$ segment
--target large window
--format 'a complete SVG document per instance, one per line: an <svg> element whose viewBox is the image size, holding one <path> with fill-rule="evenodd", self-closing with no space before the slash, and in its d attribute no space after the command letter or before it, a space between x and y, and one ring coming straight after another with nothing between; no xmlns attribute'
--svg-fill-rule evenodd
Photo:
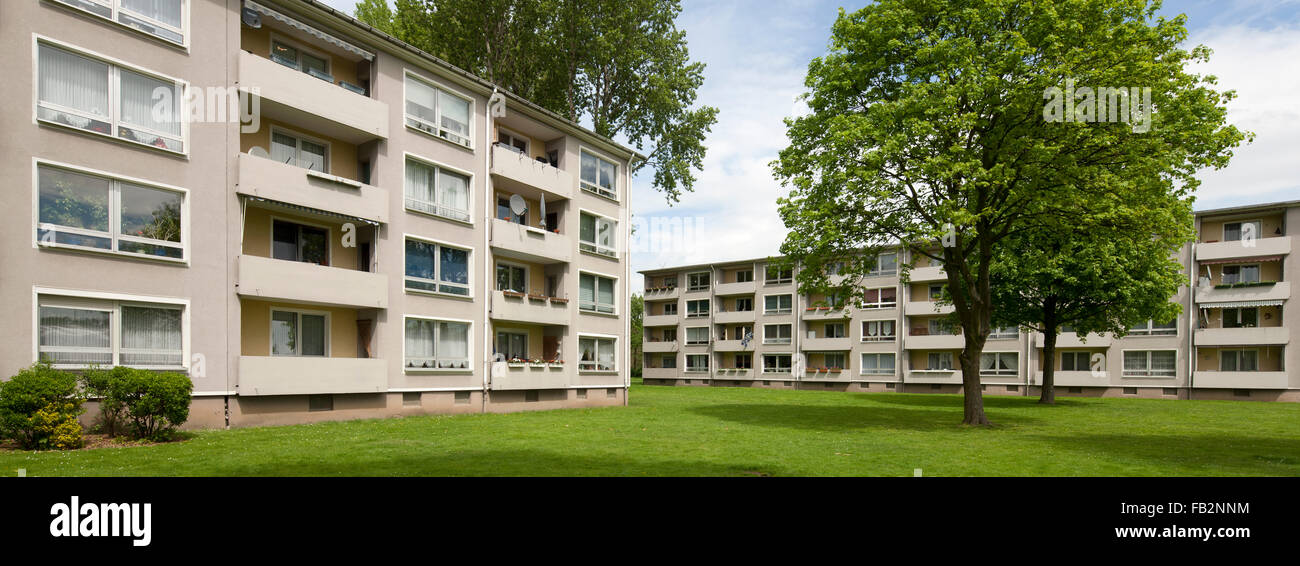
<svg viewBox="0 0 1300 566"><path fill-rule="evenodd" d="M1258 371L1258 350L1221 350L1219 371Z"/></svg>
<svg viewBox="0 0 1300 566"><path fill-rule="evenodd" d="M123 365L135 367L176 369L184 366L181 306L117 301L95 301L42 296L38 302L38 357L60 367L82 367L93 364L102 366Z"/></svg>
<svg viewBox="0 0 1300 566"><path fill-rule="evenodd" d="M1248 308L1226 308L1222 309L1222 326L1225 328L1243 328L1254 327L1258 325L1259 315L1259 309L1255 307Z"/></svg>
<svg viewBox="0 0 1300 566"><path fill-rule="evenodd" d="M405 208L412 210L465 222L471 222L470 203L470 177L466 175L407 157L406 161L405 180Z"/></svg>
<svg viewBox="0 0 1300 566"><path fill-rule="evenodd" d="M873 276L897 275L897 266L897 254L892 252L887 253L882 253L877 256L875 264L867 275Z"/></svg>
<svg viewBox="0 0 1300 566"><path fill-rule="evenodd" d="M431 242L407 238L405 242L405 287L410 290L441 293L463 296L470 296L469 276L469 263L470 251Z"/></svg>
<svg viewBox="0 0 1300 566"><path fill-rule="evenodd" d="M1176 377L1176 351L1169 350L1167 351L1124 351L1123 356L1123 376L1128 377Z"/></svg>
<svg viewBox="0 0 1300 566"><path fill-rule="evenodd" d="M686 357L686 372L707 372L709 368L709 356L706 354L688 354Z"/></svg>
<svg viewBox="0 0 1300 566"><path fill-rule="evenodd" d="M468 99L452 93L408 74L405 79L406 91L406 122L408 126L466 147L472 147L471 126L472 102Z"/></svg>
<svg viewBox="0 0 1300 566"><path fill-rule="evenodd" d="M41 42L38 47L37 118L41 120L180 153L186 151L180 109L183 88L176 83L121 67ZM159 89L170 92L171 98L155 101L154 92Z"/></svg>
<svg viewBox="0 0 1300 566"><path fill-rule="evenodd" d="M278 219L273 221L272 238L272 258L277 259L310 263L329 266L329 231L324 228L303 225Z"/></svg>
<svg viewBox="0 0 1300 566"><path fill-rule="evenodd" d="M787 284L792 282L792 268L786 267L784 268L776 266L767 266L765 270L765 284L769 285L782 284Z"/></svg>
<svg viewBox="0 0 1300 566"><path fill-rule="evenodd" d="M1061 371L1090 371L1091 367L1091 353L1086 351L1066 351L1061 354Z"/></svg>
<svg viewBox="0 0 1300 566"><path fill-rule="evenodd" d="M62 3L179 45L186 45L186 21L185 12L187 0L55 0Z"/></svg>
<svg viewBox="0 0 1300 566"><path fill-rule="evenodd" d="M583 311L612 314L616 312L615 307L615 279L588 273L581 273L579 279L579 309Z"/></svg>
<svg viewBox="0 0 1300 566"><path fill-rule="evenodd" d="M861 341L866 342L871 342L875 341L884 342L893 342L896 338L896 321L892 320L869 320L862 322L862 336Z"/></svg>
<svg viewBox="0 0 1300 566"><path fill-rule="evenodd" d="M275 128L271 135L271 159L278 162L292 165L323 173L328 173L328 144Z"/></svg>
<svg viewBox="0 0 1300 566"><path fill-rule="evenodd" d="M708 290L710 286L710 272L699 272L697 273L691 273L686 276L688 281L687 288L688 291L701 291Z"/></svg>
<svg viewBox="0 0 1300 566"><path fill-rule="evenodd" d="M524 293L528 292L527 274L527 269L522 266L499 262L496 268L497 290L502 291L511 291L520 293Z"/></svg>
<svg viewBox="0 0 1300 566"><path fill-rule="evenodd" d="M825 367L835 369L846 369L846 355L843 353L824 353L822 355Z"/></svg>
<svg viewBox="0 0 1300 566"><path fill-rule="evenodd" d="M740 270L735 273L735 282L737 283L754 282L754 274L752 269L748 270Z"/></svg>
<svg viewBox="0 0 1300 566"><path fill-rule="evenodd" d="M1245 238L1252 238L1257 239L1262 237L1262 225L1260 221L1249 221L1247 222L1228 222L1223 224L1223 238L1225 242L1230 241L1239 241Z"/></svg>
<svg viewBox="0 0 1300 566"><path fill-rule="evenodd" d="M895 361L895 353L862 353L861 358L862 363L860 373L864 375L894 375Z"/></svg>
<svg viewBox="0 0 1300 566"><path fill-rule="evenodd" d="M184 193L41 164L38 168L38 223L36 237L40 245L105 251L176 260L185 259L182 238L183 228Z"/></svg>
<svg viewBox="0 0 1300 566"><path fill-rule="evenodd" d="M931 352L927 354L927 365L925 369L935 371L950 371L954 369L953 356L952 352Z"/></svg>
<svg viewBox="0 0 1300 566"><path fill-rule="evenodd" d="M704 345L709 343L708 327L688 327L686 330L686 345Z"/></svg>
<svg viewBox="0 0 1300 566"><path fill-rule="evenodd" d="M333 77L330 73L328 57L311 52L277 39L271 41L271 52L270 57L273 61L308 74L316 78L333 83Z"/></svg>
<svg viewBox="0 0 1300 566"><path fill-rule="evenodd" d="M584 149L580 155L580 187L585 190L604 197L616 200L618 199L616 175L617 175L617 165L613 162L596 155Z"/></svg>
<svg viewBox="0 0 1300 566"><path fill-rule="evenodd" d="M580 250L614 258L618 257L616 246L616 222L607 218L582 212L580 216L580 229L579 246Z"/></svg>
<svg viewBox="0 0 1300 566"><path fill-rule="evenodd" d="M864 299L863 308L871 309L876 308L892 308L897 306L897 287L887 287L885 288L866 289L864 293Z"/></svg>
<svg viewBox="0 0 1300 566"><path fill-rule="evenodd" d="M792 355L788 354L763 354L763 365L762 372L765 374L787 374L792 372Z"/></svg>
<svg viewBox="0 0 1300 566"><path fill-rule="evenodd" d="M1249 265L1227 265L1222 268L1222 283L1227 284L1250 283L1256 283L1260 282L1260 266L1257 264Z"/></svg>
<svg viewBox="0 0 1300 566"><path fill-rule="evenodd" d="M792 325L788 324L774 324L770 325L764 325L763 344L790 344L792 339Z"/></svg>
<svg viewBox="0 0 1300 566"><path fill-rule="evenodd" d="M793 295L787 294L783 295L768 295L764 297L765 301L765 305L764 314L771 315L790 314L792 310Z"/></svg>
<svg viewBox="0 0 1300 566"><path fill-rule="evenodd" d="M826 323L824 326L824 330L825 338L847 338L846 327L844 323Z"/></svg>
<svg viewBox="0 0 1300 566"><path fill-rule="evenodd" d="M701 299L699 300L691 300L687 301L687 318L695 318L708 317L710 310L710 301L707 299Z"/></svg>
<svg viewBox="0 0 1300 566"><path fill-rule="evenodd" d="M751 297L735 298L735 310L738 312L752 312L754 309L753 298Z"/></svg>
<svg viewBox="0 0 1300 566"><path fill-rule="evenodd" d="M470 334L470 323L408 317L405 321L405 337L404 366L410 370L423 370L446 369L470 370L469 340Z"/></svg>
<svg viewBox="0 0 1300 566"><path fill-rule="evenodd" d="M272 309L271 314L271 355L276 356L314 356L319 357L328 355L329 333L329 318L327 313L307 311L277 310Z"/></svg>
<svg viewBox="0 0 1300 566"><path fill-rule="evenodd" d="M1014 352L990 352L981 354L980 363L980 375L1005 376L1013 376L1017 375L1018 367L1018 353Z"/></svg>
<svg viewBox="0 0 1300 566"><path fill-rule="evenodd" d="M497 331L497 353L503 356L508 360L525 360L529 359L529 348L528 350L529 337L526 332L518 331Z"/></svg>
<svg viewBox="0 0 1300 566"><path fill-rule="evenodd" d="M1130 329L1130 335L1137 336L1162 335L1173 335L1177 334L1176 319L1162 324L1149 320L1135 326Z"/></svg>
<svg viewBox="0 0 1300 566"><path fill-rule="evenodd" d="M616 342L614 338L602 338L581 336L579 340L579 348L580 358L578 366L578 370L599 371L616 371L615 354Z"/></svg>

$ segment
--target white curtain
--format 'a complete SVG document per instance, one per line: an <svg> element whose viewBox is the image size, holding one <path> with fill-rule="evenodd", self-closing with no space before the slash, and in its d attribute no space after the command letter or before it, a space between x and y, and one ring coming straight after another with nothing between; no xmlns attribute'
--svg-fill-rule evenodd
<svg viewBox="0 0 1300 566"><path fill-rule="evenodd" d="M438 322L437 351L440 362L449 362L457 367L466 368L469 356L468 349L469 325L465 323Z"/></svg>
<svg viewBox="0 0 1300 566"><path fill-rule="evenodd" d="M439 169L439 187L438 204L454 211L469 214L469 179L464 176Z"/></svg>
<svg viewBox="0 0 1300 566"><path fill-rule="evenodd" d="M112 364L112 356L110 330L111 326L111 315L109 311L41 306L39 310L39 355L54 363L75 364Z"/></svg>
<svg viewBox="0 0 1300 566"><path fill-rule="evenodd" d="M436 123L437 93L433 88L413 78L406 77L406 92L407 112L431 124Z"/></svg>
<svg viewBox="0 0 1300 566"><path fill-rule="evenodd" d="M409 160L406 163L405 186L405 193L407 198L426 203L434 202L432 193L434 173L434 169L417 162Z"/></svg>
<svg viewBox="0 0 1300 566"><path fill-rule="evenodd" d="M40 100L79 110L105 119L109 117L108 81L109 65L47 45L41 44L39 48L39 78L38 95Z"/></svg>
<svg viewBox="0 0 1300 566"><path fill-rule="evenodd" d="M892 373L894 368L894 354L881 354L878 358L878 369L883 372L886 371Z"/></svg>
<svg viewBox="0 0 1300 566"><path fill-rule="evenodd" d="M596 243L601 246L608 248L614 248L614 223L605 219L596 219Z"/></svg>
<svg viewBox="0 0 1300 566"><path fill-rule="evenodd" d="M466 100L456 97L445 92L439 91L439 101L442 120L440 126L454 133L463 136L469 136L469 109L470 103Z"/></svg>
<svg viewBox="0 0 1300 566"><path fill-rule="evenodd" d="M433 321L408 319L405 326L405 355L408 367L431 367L435 353L434 325ZM430 365L426 366L427 361Z"/></svg>
<svg viewBox="0 0 1300 566"><path fill-rule="evenodd" d="M182 20L182 5L185 0L120 0L122 7L135 13L155 20L177 28L181 28Z"/></svg>
<svg viewBox="0 0 1300 566"><path fill-rule="evenodd" d="M1153 351L1151 354L1151 368L1156 375L1174 375L1176 367L1176 352L1170 351Z"/></svg>
<svg viewBox="0 0 1300 566"><path fill-rule="evenodd" d="M614 370L615 349L613 340L597 340L597 353L598 369L605 370Z"/></svg>
<svg viewBox="0 0 1300 566"><path fill-rule="evenodd" d="M183 365L181 318L181 309L122 306L121 311L121 365L157 366L178 366Z"/></svg>
<svg viewBox="0 0 1300 566"><path fill-rule="evenodd" d="M146 128L179 137L181 131L179 111L180 99L179 92L174 83L170 83L124 69L120 69L120 116L123 123ZM159 107L159 111L155 111L154 93L158 89L170 91L171 103L168 107Z"/></svg>

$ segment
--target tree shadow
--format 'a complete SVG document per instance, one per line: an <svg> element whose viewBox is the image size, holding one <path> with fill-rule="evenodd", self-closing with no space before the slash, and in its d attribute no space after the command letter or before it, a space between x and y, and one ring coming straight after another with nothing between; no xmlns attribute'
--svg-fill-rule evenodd
<svg viewBox="0 0 1300 566"><path fill-rule="evenodd" d="M831 432L882 429L921 431L949 431L961 429L962 410L959 398L948 410L928 410L866 405L799 405L777 404L732 404L695 407L688 409L691 413L748 426L773 427ZM991 420L998 424L1032 424L1036 419L1015 415L1000 414Z"/></svg>
<svg viewBox="0 0 1300 566"><path fill-rule="evenodd" d="M1069 435L1033 435L1032 442L1050 444L1057 450L1076 453L1082 458L1109 458L1116 462L1129 463L1156 468L1150 475L1193 475L1197 476L1246 475L1300 476L1300 442L1290 438L1259 437L1246 434L1161 435L1139 434L1094 434L1082 433Z"/></svg>
<svg viewBox="0 0 1300 566"><path fill-rule="evenodd" d="M963 408L963 396L947 394L903 393L859 393L852 396L856 398L876 403L916 407ZM983 400L986 408L1066 407L1071 408L1090 406L1088 401L1057 397L1055 405L1039 405L1037 396L1030 397L1001 395L996 396L984 395Z"/></svg>

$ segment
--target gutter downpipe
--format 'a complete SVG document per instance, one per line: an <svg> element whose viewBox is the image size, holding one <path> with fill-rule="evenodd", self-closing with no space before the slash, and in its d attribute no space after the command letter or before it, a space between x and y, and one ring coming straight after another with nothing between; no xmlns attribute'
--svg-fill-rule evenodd
<svg viewBox="0 0 1300 566"><path fill-rule="evenodd" d="M631 379L631 368L633 364L630 327L631 323L631 272L630 268L632 247L631 242L632 227L630 220L631 216L632 176L633 163L636 159L636 153L629 151L628 165L625 173L626 185L626 203L620 213L624 236L622 245L625 250L623 261L623 271L624 291L628 298L628 308L626 312L624 349L627 366L624 381L624 407L629 406L629 402ZM642 357L644 373L644 351ZM644 343L644 323L643 325L643 345ZM643 320L645 315L643 310Z"/></svg>
<svg viewBox="0 0 1300 566"><path fill-rule="evenodd" d="M491 255L490 247L492 226L489 203L494 193L492 189L493 183L490 171L492 155L493 101L499 93L495 85L485 107L485 146L484 163L485 192L482 201L483 211L484 243L482 256ZM489 354L492 344L490 325L490 311L494 295L491 291L492 272L491 267L492 262L486 257L482 257L484 298L483 305L483 351L484 367L481 412L486 413L487 400L490 393L490 378L493 366L494 356Z"/></svg>

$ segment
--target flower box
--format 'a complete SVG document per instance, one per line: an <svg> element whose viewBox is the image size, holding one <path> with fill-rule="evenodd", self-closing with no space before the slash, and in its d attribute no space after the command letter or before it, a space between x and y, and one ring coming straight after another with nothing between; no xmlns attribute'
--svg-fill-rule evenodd
<svg viewBox="0 0 1300 566"><path fill-rule="evenodd" d="M544 368L548 366L545 362L535 361L533 362L529 362L529 366L533 368Z"/></svg>
<svg viewBox="0 0 1300 566"><path fill-rule="evenodd" d="M531 293L527 295L530 300L539 301L546 301L547 297L543 295L536 295Z"/></svg>
<svg viewBox="0 0 1300 566"><path fill-rule="evenodd" d="M842 373L843 369L841 368L830 368L829 371L831 373Z"/></svg>
<svg viewBox="0 0 1300 566"><path fill-rule="evenodd" d="M551 369L563 369L564 365L564 361L552 361L546 365Z"/></svg>
<svg viewBox="0 0 1300 566"><path fill-rule="evenodd" d="M503 296L511 298L517 298L522 299L525 295L524 293L520 292L505 290L507 291L503 291Z"/></svg>
<svg viewBox="0 0 1300 566"><path fill-rule="evenodd" d="M521 362L506 362L508 363L508 367L513 368L521 368L525 367L526 364L525 364Z"/></svg>
<svg viewBox="0 0 1300 566"><path fill-rule="evenodd" d="M568 298L554 297L550 297L549 300L550 302L560 304L568 304Z"/></svg>

